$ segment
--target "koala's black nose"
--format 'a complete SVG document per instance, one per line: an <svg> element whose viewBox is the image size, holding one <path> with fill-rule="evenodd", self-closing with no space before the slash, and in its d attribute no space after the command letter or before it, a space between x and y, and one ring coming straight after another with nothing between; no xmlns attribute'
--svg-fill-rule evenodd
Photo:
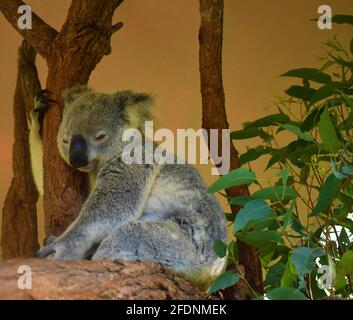
<svg viewBox="0 0 353 320"><path fill-rule="evenodd" d="M69 160L71 165L75 168L79 168L88 165L88 155L87 157L88 150L87 143L83 136L79 134L77 135L73 135L71 139L69 151Z"/></svg>

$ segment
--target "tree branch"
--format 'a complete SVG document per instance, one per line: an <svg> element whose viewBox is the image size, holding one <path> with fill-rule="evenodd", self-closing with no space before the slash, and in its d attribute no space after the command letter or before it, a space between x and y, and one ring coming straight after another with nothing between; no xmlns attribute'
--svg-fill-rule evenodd
<svg viewBox="0 0 353 320"><path fill-rule="evenodd" d="M38 193L32 176L29 140L29 132L27 123L28 113L34 106L34 99L35 95L40 89L40 84L35 63L36 51L24 40L18 52L18 70L16 88L14 100L14 134L15 142L13 148L13 177L4 203L1 236L2 258L27 257L31 257L39 247L37 236L37 226L36 205L38 197Z"/></svg>
<svg viewBox="0 0 353 320"><path fill-rule="evenodd" d="M112 26L112 33L114 33L118 31L123 27L123 23L121 22L119 22L115 24Z"/></svg>
<svg viewBox="0 0 353 320"><path fill-rule="evenodd" d="M199 33L199 40L200 48L199 52L201 89L202 101L202 125L209 133L211 129L229 129L225 105L225 99L222 74L222 56L223 34L223 13L224 7L223 0L200 0L200 5L201 23ZM247 245L239 241L239 263L245 267L246 278L254 290L260 293L263 291L262 273L261 264L258 257L256 248ZM247 185L230 187L225 190L227 195L233 197L246 196L250 195ZM230 145L230 169L233 170L240 167L239 156L232 142ZM219 130L218 139L218 154L222 154L222 134ZM234 294L234 288L230 288L225 291L226 298L231 299ZM239 210L239 206L231 206L233 216L235 216Z"/></svg>
<svg viewBox="0 0 353 320"><path fill-rule="evenodd" d="M20 16L18 13L18 8L22 5L26 4L20 0L0 0L0 10L6 18L11 24L23 37L32 46L36 49L36 51L44 57L48 57L50 45L57 35L58 33L56 30L47 24L39 17L32 11L32 29L25 29L23 30L18 27L18 19Z"/></svg>
<svg viewBox="0 0 353 320"><path fill-rule="evenodd" d="M139 262L109 261L73 261L69 262L56 260L30 259L4 261L0 263L0 299L28 299L32 300L55 299L69 300L76 299L105 299L133 300L144 299L152 300L207 299L206 295L198 290L193 284L177 276L171 271L156 264ZM31 268L32 290L22 290L18 288L19 275L17 270L22 264Z"/></svg>

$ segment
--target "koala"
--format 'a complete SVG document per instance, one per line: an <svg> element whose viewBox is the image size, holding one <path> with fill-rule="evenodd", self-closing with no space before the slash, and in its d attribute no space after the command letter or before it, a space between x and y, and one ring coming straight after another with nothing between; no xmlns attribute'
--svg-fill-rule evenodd
<svg viewBox="0 0 353 320"><path fill-rule="evenodd" d="M93 182L92 189L78 217L63 234L38 251L36 256L54 259L74 260L85 259L90 255L92 260L111 259L154 262L169 267L178 273L200 284L207 283L223 269L225 261L215 256L213 245L215 239L227 240L226 221L222 208L213 194L208 194L206 186L196 168L189 164L126 164L122 159L122 153L127 143L121 138L126 129L133 128L143 131L144 121L152 119L153 98L148 93L138 93L128 90L112 94L98 93L85 86L78 86L64 91L64 108L57 140L60 155L70 166L88 174Z"/></svg>

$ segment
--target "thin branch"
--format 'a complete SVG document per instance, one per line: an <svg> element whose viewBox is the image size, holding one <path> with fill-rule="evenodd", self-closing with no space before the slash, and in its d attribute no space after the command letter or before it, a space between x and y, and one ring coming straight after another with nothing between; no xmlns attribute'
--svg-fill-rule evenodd
<svg viewBox="0 0 353 320"><path fill-rule="evenodd" d="M18 8L23 5L27 5L23 1L19 0L0 0L0 10L6 18L11 24L22 36L29 44L35 48L38 53L45 57L49 56L49 51L50 45L56 37L58 33L56 30L47 24L39 17L32 11L32 29L20 29L18 25L18 20L20 16L18 12Z"/></svg>
<svg viewBox="0 0 353 320"><path fill-rule="evenodd" d="M123 27L123 23L121 22L119 22L115 24L112 26L112 33L114 33L118 31Z"/></svg>

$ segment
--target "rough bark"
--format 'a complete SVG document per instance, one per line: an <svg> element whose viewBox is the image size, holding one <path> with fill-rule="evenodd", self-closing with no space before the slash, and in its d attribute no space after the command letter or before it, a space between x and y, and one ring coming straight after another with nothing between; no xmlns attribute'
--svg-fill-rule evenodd
<svg viewBox="0 0 353 320"><path fill-rule="evenodd" d="M57 101L57 105L49 109L45 116L43 130L44 203L45 221L45 230L47 235L51 234L60 235L77 216L87 196L87 187L86 177L81 173L72 169L64 163L59 154L57 147L57 134L61 118L61 114L63 107L62 90L78 84L86 84L91 73L104 55L109 54L111 50L110 42L112 34L122 27L121 22L112 26L112 19L115 9L121 4L122 0L72 0L66 20L60 32L56 31L33 13L33 28L29 30L19 30L17 24L17 8L24 3L19 0L0 0L0 10L13 26L46 59L48 67L47 89L53 93L53 98Z"/></svg>
<svg viewBox="0 0 353 320"><path fill-rule="evenodd" d="M10 187L5 200L3 210L1 240L2 258L27 257L31 257L35 251L39 248L38 241L36 206L38 194L32 175L29 145L29 131L27 121L29 112L33 107L35 94L40 90L40 84L35 64L36 51L24 40L18 52L18 71L14 101L14 138L15 140L13 148L13 176Z"/></svg>
<svg viewBox="0 0 353 320"><path fill-rule="evenodd" d="M0 300L7 299L63 299L67 300L76 299L110 299L129 300L145 299L152 300L205 299L206 295L198 290L193 284L177 276L168 269L152 263L112 261L79 261L71 262L36 259L28 259L26 260L11 260L0 263ZM22 265L30 266L32 275L32 289L18 289L18 282L20 275L17 268Z"/></svg>
<svg viewBox="0 0 353 320"><path fill-rule="evenodd" d="M209 133L211 129L228 129L229 127L225 106L225 99L222 75L222 53L223 31L223 11L224 7L223 0L200 0L200 4L201 24L199 32L199 41L200 47L199 54L201 83L202 105L202 125ZM262 294L263 288L262 273L261 264L257 255L256 248L251 247L239 241L239 263L245 267L245 274L247 280L254 290ZM249 191L246 185L229 188L226 190L226 194L231 197L248 196ZM230 169L232 170L240 167L239 157L233 144L231 142L230 149ZM222 135L219 131L218 142L218 153L221 154L222 150ZM234 293L232 287L224 292L226 297L230 299ZM234 218L240 207L236 206L231 207Z"/></svg>

